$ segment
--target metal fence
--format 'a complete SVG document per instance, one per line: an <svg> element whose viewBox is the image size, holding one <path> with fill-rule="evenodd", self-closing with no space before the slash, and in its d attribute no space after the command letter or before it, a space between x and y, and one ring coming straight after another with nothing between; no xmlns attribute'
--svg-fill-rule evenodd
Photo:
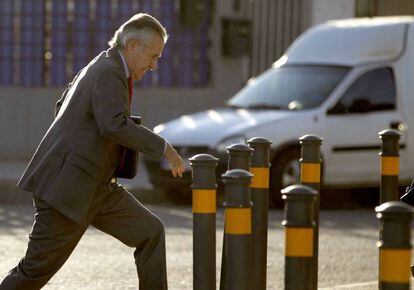
<svg viewBox="0 0 414 290"><path fill-rule="evenodd" d="M166 26L168 32L171 36L160 60L159 70L155 73L147 74L141 82L141 86L146 87L154 86L171 87L190 87L205 86L209 84L210 76L210 64L208 55L209 43L208 36L211 14L211 0L204 0L205 12L199 24L190 27L182 25L180 21L180 0L37 0L0 0L0 86L62 86L68 83L76 73L101 51L108 48L107 43L117 28L132 15L138 12L145 12L155 16Z"/></svg>

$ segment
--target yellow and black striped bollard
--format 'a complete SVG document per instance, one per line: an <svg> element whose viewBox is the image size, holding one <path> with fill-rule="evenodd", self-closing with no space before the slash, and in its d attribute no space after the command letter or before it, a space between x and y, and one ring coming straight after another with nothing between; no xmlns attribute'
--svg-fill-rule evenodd
<svg viewBox="0 0 414 290"><path fill-rule="evenodd" d="M268 219L269 192L270 146L272 142L264 138L257 137L249 140L248 141L249 146L254 149L252 158L250 171L253 175L251 186L251 198L253 203L252 214L252 232L253 250L252 265L253 271L252 273L253 289L258 290L266 290L267 258Z"/></svg>
<svg viewBox="0 0 414 290"><path fill-rule="evenodd" d="M319 234L319 219L320 201L319 197L321 178L321 158L320 149L323 139L315 135L305 135L299 139L301 146L301 157L300 161L301 165L301 183L312 188L318 192L317 196L315 197L314 208L314 218L315 222L314 239L312 269L312 289L316 290L318 287L318 256Z"/></svg>
<svg viewBox="0 0 414 290"><path fill-rule="evenodd" d="M382 139L381 152L380 154L381 158L381 175L380 198L380 204L390 201L397 201L399 198L399 191L398 187L399 179L399 140L401 135L398 131L389 129L379 132L379 138Z"/></svg>
<svg viewBox="0 0 414 290"><path fill-rule="evenodd" d="M378 243L379 251L379 289L384 290L406 290L410 289L410 284L411 236L411 227L410 227L413 211L412 207L402 202L396 201L391 201L376 207L377 217L380 221L380 239Z"/></svg>
<svg viewBox="0 0 414 290"><path fill-rule="evenodd" d="M236 169L228 171L222 175L223 181L225 185L225 200L224 204L225 210L225 248L223 249L224 255L224 264L226 271L224 285L224 290L253 290L251 277L252 265L252 242L251 207L252 205L250 193L250 183L253 175L247 171L240 169Z"/></svg>
<svg viewBox="0 0 414 290"><path fill-rule="evenodd" d="M314 289L312 283L312 266L314 250L314 233L315 229L314 212L314 205L317 195L317 191L305 185L292 185L282 190L283 199L285 200L285 216L282 225L286 227L285 232L285 290L309 290Z"/></svg>
<svg viewBox="0 0 414 290"><path fill-rule="evenodd" d="M192 206L193 214L193 289L200 290L209 290L216 289L216 191L217 187L216 180L216 168L218 163L218 159L208 154L198 154L189 159L193 168L192 179L193 208Z"/></svg>
<svg viewBox="0 0 414 290"><path fill-rule="evenodd" d="M234 144L226 148L229 156L228 161L228 170L237 169L242 169L248 171L250 170L251 157L253 153L253 149L245 144L240 143ZM222 253L220 284L220 290L227 289L225 285L226 277L225 279L226 273L226 269L225 256L224 251ZM223 241L223 249L226 247L226 237L224 234Z"/></svg>

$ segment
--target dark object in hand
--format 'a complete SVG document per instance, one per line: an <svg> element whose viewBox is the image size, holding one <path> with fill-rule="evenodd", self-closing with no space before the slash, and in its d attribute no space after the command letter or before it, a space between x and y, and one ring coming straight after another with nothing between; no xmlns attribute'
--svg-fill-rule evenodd
<svg viewBox="0 0 414 290"><path fill-rule="evenodd" d="M115 172L115 177L120 178L130 179L134 178L137 172L138 162L138 152L134 150L124 147L123 148L123 161L121 161L118 167ZM137 125L141 125L141 117L139 116L130 116L130 117Z"/></svg>
<svg viewBox="0 0 414 290"><path fill-rule="evenodd" d="M402 196L401 196L400 200L412 206L414 206L414 179L410 186L406 188L405 194Z"/></svg>

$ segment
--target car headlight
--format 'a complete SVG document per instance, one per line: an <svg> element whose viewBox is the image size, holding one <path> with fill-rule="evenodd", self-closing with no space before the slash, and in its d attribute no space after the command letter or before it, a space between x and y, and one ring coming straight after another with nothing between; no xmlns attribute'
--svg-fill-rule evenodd
<svg viewBox="0 0 414 290"><path fill-rule="evenodd" d="M221 153L226 153L227 151L227 147L228 147L234 144L238 144L240 143L247 144L246 139L244 136L234 136L224 140L216 146L217 151Z"/></svg>

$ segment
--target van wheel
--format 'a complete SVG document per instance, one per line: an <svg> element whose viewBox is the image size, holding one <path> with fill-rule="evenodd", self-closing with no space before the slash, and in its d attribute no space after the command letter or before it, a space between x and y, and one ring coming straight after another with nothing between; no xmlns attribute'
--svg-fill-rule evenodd
<svg viewBox="0 0 414 290"><path fill-rule="evenodd" d="M293 147L283 151L271 162L270 177L270 202L278 207L283 206L281 191L284 188L290 185L300 183L300 164L299 160L300 156L300 148Z"/></svg>

